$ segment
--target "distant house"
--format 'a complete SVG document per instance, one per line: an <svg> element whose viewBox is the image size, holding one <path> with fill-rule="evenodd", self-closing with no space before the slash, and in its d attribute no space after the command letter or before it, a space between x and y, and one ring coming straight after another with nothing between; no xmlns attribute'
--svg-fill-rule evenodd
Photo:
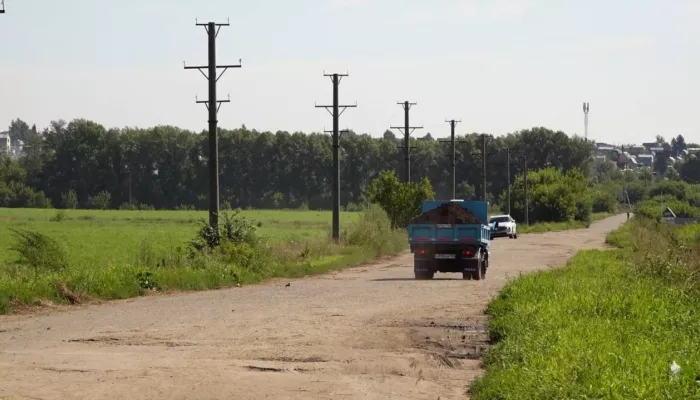
<svg viewBox="0 0 700 400"><path fill-rule="evenodd" d="M651 154L641 154L636 157L639 164L643 166L652 166L654 162L654 156Z"/></svg>
<svg viewBox="0 0 700 400"><path fill-rule="evenodd" d="M0 152L6 153L7 154L11 154L11 138L9 132L0 132Z"/></svg>
<svg viewBox="0 0 700 400"><path fill-rule="evenodd" d="M646 152L646 148L643 146L631 146L626 149L631 155L636 156L642 154L643 154Z"/></svg>

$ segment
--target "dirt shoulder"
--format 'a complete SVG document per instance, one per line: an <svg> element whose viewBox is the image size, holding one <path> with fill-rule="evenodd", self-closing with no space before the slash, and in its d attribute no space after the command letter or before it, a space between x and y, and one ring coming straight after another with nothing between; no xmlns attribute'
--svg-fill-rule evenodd
<svg viewBox="0 0 700 400"><path fill-rule="evenodd" d="M499 239L492 244L492 262L485 281L463 281L460 274L440 274L432 281L414 281L412 269L412 255L407 253L392 260L320 276L281 282L215 291L140 298L46 315L16 315L0 317L0 398L21 399L255 399L318 399L343 398L382 399L438 399L463 398L470 382L481 373L479 355L486 347L484 307L508 280L517 275L564 264L578 249L603 248L605 233L618 227L627 218L622 214L594 223L589 229L524 235L517 240Z"/></svg>

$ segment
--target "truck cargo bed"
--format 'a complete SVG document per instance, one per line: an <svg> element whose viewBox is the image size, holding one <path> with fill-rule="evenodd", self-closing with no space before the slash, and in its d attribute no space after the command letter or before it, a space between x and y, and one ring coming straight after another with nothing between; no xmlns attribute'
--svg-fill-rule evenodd
<svg viewBox="0 0 700 400"><path fill-rule="evenodd" d="M490 227L478 224L411 224L407 227L410 244L454 244L456 243L475 244L487 246L490 240Z"/></svg>

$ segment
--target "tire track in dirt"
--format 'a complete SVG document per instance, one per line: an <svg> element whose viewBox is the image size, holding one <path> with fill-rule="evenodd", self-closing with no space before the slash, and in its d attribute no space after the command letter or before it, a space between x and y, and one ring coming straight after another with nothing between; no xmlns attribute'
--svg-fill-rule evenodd
<svg viewBox="0 0 700 400"><path fill-rule="evenodd" d="M319 399L440 399L463 398L470 382L481 373L479 356L488 346L483 308L510 278L562 264L579 249L604 247L604 234L624 223L625 215L599 221L586 230L522 235L518 240L497 239L492 244L493 260L485 281L463 281L460 274L441 274L431 281L414 281L411 253L332 274L295 280L286 288L286 281L224 290L149 297L78 308L65 312L0 317L0 398L83 399Z"/></svg>

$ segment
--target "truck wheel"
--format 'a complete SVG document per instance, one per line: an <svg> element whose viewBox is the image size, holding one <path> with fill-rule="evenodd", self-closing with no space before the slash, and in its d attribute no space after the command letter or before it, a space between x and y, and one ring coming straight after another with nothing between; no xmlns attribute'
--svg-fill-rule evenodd
<svg viewBox="0 0 700 400"><path fill-rule="evenodd" d="M509 236L510 239L514 239L514 235L512 234L510 235Z"/></svg>
<svg viewBox="0 0 700 400"><path fill-rule="evenodd" d="M481 254L479 257L477 263L475 272L470 273L473 280L482 280L483 278L484 266L485 265Z"/></svg>
<svg viewBox="0 0 700 400"><path fill-rule="evenodd" d="M418 280L430 280L434 278L434 272L420 272L414 271L415 279Z"/></svg>

